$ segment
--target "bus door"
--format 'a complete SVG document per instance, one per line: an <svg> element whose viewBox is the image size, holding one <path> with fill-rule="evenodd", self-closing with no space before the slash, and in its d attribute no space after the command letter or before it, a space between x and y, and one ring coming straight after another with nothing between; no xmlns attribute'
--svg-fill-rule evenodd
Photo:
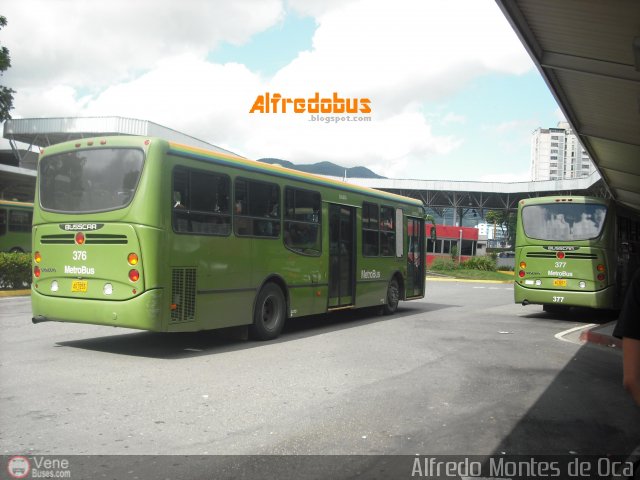
<svg viewBox="0 0 640 480"><path fill-rule="evenodd" d="M355 208L343 205L329 204L329 296L328 305L329 309L353 305L354 301L355 269L355 250L356 246L354 225L355 221Z"/></svg>
<svg viewBox="0 0 640 480"><path fill-rule="evenodd" d="M424 241L424 224L424 220L417 218L407 217L407 235L408 239L407 264L406 298L422 297L424 294L425 270Z"/></svg>

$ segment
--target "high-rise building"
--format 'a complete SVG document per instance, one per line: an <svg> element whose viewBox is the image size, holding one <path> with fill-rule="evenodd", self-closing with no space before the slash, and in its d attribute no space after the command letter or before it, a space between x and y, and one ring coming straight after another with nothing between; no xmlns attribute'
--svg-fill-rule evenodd
<svg viewBox="0 0 640 480"><path fill-rule="evenodd" d="M559 122L556 128L538 128L532 133L531 150L531 180L550 180L586 177L596 170L588 154L567 122Z"/></svg>

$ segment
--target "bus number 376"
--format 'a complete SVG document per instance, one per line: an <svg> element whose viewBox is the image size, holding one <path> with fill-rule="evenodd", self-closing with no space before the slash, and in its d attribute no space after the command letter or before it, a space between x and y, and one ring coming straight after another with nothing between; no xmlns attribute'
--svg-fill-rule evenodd
<svg viewBox="0 0 640 480"><path fill-rule="evenodd" d="M72 254L73 261L74 260L81 260L83 261L87 259L87 253L86 251L74 250Z"/></svg>

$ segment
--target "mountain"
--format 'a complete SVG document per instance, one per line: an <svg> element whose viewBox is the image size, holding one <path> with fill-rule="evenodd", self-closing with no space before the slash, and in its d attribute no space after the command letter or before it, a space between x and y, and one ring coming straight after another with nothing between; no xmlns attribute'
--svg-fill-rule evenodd
<svg viewBox="0 0 640 480"><path fill-rule="evenodd" d="M320 162L313 164L301 165L297 165L289 161L273 158L262 158L257 161L270 164L276 164L288 168L308 173L338 177L344 177L346 169L346 178L387 178L377 174L365 167L358 167L346 168L327 161Z"/></svg>

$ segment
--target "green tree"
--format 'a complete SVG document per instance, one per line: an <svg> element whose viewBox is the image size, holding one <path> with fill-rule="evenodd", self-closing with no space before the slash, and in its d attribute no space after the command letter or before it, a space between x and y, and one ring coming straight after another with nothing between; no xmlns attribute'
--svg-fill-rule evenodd
<svg viewBox="0 0 640 480"><path fill-rule="evenodd" d="M11 118L10 112L13 108L13 102L14 98L13 95L15 92L13 89L0 85L0 122L4 122L6 120ZM11 66L11 62L8 48L4 46L0 46L0 77ZM7 25L6 17L0 15L0 30Z"/></svg>
<svg viewBox="0 0 640 480"><path fill-rule="evenodd" d="M490 210L485 214L485 219L488 223L492 223L501 230L508 243L514 245L516 226L517 213L503 210L498 211Z"/></svg>
<svg viewBox="0 0 640 480"><path fill-rule="evenodd" d="M494 224L495 227L500 228L501 232L503 230L504 216L504 212L500 211L490 210L485 215L485 220L490 224Z"/></svg>

